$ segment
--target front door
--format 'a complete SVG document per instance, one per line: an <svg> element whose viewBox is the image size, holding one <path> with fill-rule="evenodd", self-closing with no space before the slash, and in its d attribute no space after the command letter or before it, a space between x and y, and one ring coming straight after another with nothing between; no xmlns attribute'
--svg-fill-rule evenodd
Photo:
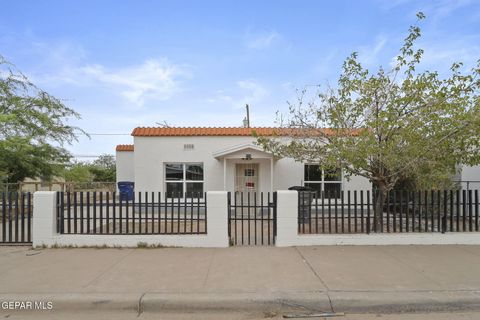
<svg viewBox="0 0 480 320"><path fill-rule="evenodd" d="M243 163L241 164L236 164L235 185L235 192L243 193L245 197L247 193L254 193L258 191L258 180L259 182L258 168L259 164Z"/></svg>

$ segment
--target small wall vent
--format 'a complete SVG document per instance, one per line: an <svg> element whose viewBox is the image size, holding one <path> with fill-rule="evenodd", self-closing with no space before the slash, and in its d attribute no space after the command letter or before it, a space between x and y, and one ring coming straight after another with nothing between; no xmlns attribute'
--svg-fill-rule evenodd
<svg viewBox="0 0 480 320"><path fill-rule="evenodd" d="M190 151L194 150L194 144L184 144L184 151Z"/></svg>

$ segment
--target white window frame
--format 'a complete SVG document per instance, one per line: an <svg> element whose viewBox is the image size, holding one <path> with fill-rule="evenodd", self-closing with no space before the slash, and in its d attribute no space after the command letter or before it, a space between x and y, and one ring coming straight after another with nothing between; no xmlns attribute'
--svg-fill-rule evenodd
<svg viewBox="0 0 480 320"><path fill-rule="evenodd" d="M321 180L318 181L306 180L303 181L303 185L306 186L307 183L312 184L320 184L321 186L321 190L325 192L325 186L324 188L325 183L335 183L340 184L340 192L344 190L343 179L343 171L344 170L340 169L340 180L325 180L325 169L321 168L321 166L317 164L311 163L304 163L303 170L303 176L305 179L305 171L307 166L316 166L320 167L321 171ZM340 193L339 196L337 199L340 199ZM333 197L330 199L334 199Z"/></svg>
<svg viewBox="0 0 480 320"><path fill-rule="evenodd" d="M181 199L187 200L188 199L194 199L191 197L185 198L187 188L186 187L187 183L202 183L203 186L202 191L200 198L204 198L205 186L205 168L203 162L164 162L164 190L166 195L169 199L173 199L170 197L168 197L167 188L167 183L182 183L183 190ZM167 165L171 165L173 164L177 165L181 164L183 168L183 180L167 180L166 174L166 169ZM186 169L187 165L201 165L203 169L203 180L187 180ZM180 199L178 198L172 198L175 199Z"/></svg>

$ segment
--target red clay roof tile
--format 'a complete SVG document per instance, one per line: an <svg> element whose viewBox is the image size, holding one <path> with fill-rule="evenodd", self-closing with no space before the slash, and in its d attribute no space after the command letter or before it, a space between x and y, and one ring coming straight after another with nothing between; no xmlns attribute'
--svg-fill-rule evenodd
<svg viewBox="0 0 480 320"><path fill-rule="evenodd" d="M122 145L117 145L116 147L116 151L134 151L134 145L128 144L120 144Z"/></svg>
<svg viewBox="0 0 480 320"><path fill-rule="evenodd" d="M132 136L143 137L168 136L251 136L254 132L260 136L284 136L300 134L305 135L305 131L309 132L311 130L297 129L292 129L268 127L247 128L241 127L137 127L132 132ZM310 134L313 136L318 135L320 131L324 134L330 135L334 135L334 130L326 128L324 129L312 129ZM358 130L351 132L351 135L358 135Z"/></svg>

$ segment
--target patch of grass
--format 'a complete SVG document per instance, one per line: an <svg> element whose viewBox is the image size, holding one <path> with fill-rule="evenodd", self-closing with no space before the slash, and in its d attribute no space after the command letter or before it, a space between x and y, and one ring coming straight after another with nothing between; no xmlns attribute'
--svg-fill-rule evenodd
<svg viewBox="0 0 480 320"><path fill-rule="evenodd" d="M77 248L83 248L100 249L112 249L110 248L122 249L123 247L117 245L111 246L106 245L108 244L105 244L101 245L83 245Z"/></svg>
<svg viewBox="0 0 480 320"><path fill-rule="evenodd" d="M61 245L57 243L54 244L50 246L43 244L41 246L37 246L32 249L72 249L76 248L89 249L113 249L111 248L120 249L128 249L128 247L117 245L110 246L106 244L100 245L79 245L81 246L69 244L70 245ZM138 242L136 247L139 248L146 249L163 248L167 248L167 246L165 246L159 243L157 244L149 244L145 242Z"/></svg>
<svg viewBox="0 0 480 320"><path fill-rule="evenodd" d="M69 244L70 245L59 245L57 243L49 247L52 249L73 249L77 248L88 249L102 249L115 248L120 249L125 248L117 245L110 247L106 244L100 245L81 245L81 246ZM49 248L45 245L43 245L42 248Z"/></svg>
<svg viewBox="0 0 480 320"><path fill-rule="evenodd" d="M57 243L54 244L49 247L51 249L69 249L78 248L78 246L76 245L71 245L73 244L67 245L61 245Z"/></svg>
<svg viewBox="0 0 480 320"><path fill-rule="evenodd" d="M158 248L165 248L167 247L159 243L157 244L148 244L145 242L138 242L137 244L137 248L145 248L149 249Z"/></svg>
<svg viewBox="0 0 480 320"><path fill-rule="evenodd" d="M152 244L148 247L153 248L165 248L167 247L159 243L157 244Z"/></svg>
<svg viewBox="0 0 480 320"><path fill-rule="evenodd" d="M148 246L149 245L145 242L138 242L137 244L137 248L147 248Z"/></svg>

